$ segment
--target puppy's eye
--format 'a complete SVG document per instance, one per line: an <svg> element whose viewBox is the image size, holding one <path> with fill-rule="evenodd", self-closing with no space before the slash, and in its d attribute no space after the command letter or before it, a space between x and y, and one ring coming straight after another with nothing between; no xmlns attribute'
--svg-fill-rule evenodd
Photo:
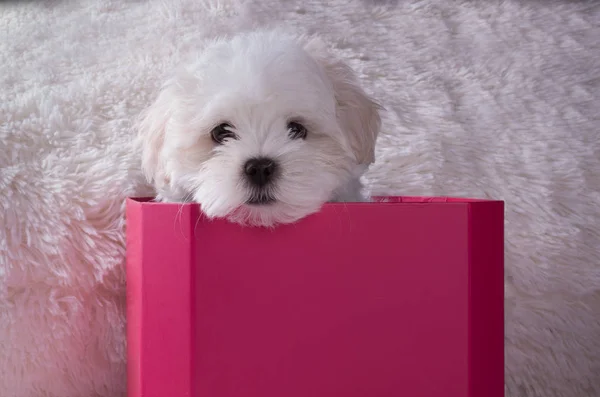
<svg viewBox="0 0 600 397"><path fill-rule="evenodd" d="M218 144L222 144L228 139L237 139L236 134L230 130L234 127L227 123L223 123L215 127L211 132L211 137L214 142Z"/></svg>
<svg viewBox="0 0 600 397"><path fill-rule="evenodd" d="M289 137L292 139L306 139L307 135L307 129L301 124L297 122L289 122L287 126L288 130Z"/></svg>

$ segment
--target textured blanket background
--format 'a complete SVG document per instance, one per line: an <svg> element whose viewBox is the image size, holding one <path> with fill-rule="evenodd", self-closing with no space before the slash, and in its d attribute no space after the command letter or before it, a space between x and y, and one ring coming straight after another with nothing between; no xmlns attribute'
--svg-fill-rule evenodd
<svg viewBox="0 0 600 397"><path fill-rule="evenodd" d="M365 86L386 108L384 131L378 145L378 160L367 177L375 194L453 195L492 197L507 200L506 315L507 397L600 396L600 7L599 1L314 0L310 1L245 0L148 2L144 1L89 1L0 2L0 396L5 397L123 397L125 382L123 199L129 195L150 193L139 172L137 155L131 147L130 122L151 98L163 75L207 35L247 26L274 23L296 30L318 32L360 73Z"/></svg>

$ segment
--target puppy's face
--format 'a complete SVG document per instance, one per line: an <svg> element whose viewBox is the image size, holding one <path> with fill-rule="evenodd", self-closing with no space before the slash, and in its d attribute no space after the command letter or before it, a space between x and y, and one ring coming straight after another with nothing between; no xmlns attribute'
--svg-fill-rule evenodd
<svg viewBox="0 0 600 397"><path fill-rule="evenodd" d="M143 115L140 125L140 134L143 144L143 168L164 200L200 202L203 213L210 217L225 217L235 222L266 226L294 221L317 210L372 160L374 143L379 127L377 107L354 82L351 71L339 63L327 63L325 54L318 42L301 43L273 32L242 35L208 44L196 61L181 71L165 85L158 99Z"/></svg>

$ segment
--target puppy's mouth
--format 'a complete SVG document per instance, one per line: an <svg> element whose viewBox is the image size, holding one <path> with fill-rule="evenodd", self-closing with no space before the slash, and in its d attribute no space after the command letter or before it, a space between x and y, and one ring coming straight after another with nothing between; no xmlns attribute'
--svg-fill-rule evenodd
<svg viewBox="0 0 600 397"><path fill-rule="evenodd" d="M246 204L251 205L257 206L262 205L267 205L275 202L276 200L272 195L265 193L261 193L259 194L255 194L250 197L246 202Z"/></svg>

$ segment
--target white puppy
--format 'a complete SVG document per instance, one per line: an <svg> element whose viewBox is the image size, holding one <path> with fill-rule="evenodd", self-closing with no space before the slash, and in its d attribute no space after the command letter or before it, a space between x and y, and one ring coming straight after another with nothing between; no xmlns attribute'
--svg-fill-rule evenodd
<svg viewBox="0 0 600 397"><path fill-rule="evenodd" d="M142 166L147 177L156 187L159 201L196 201L208 217L223 217L235 222L266 226L291 222L317 211L326 201L364 201L360 177L374 160L374 147L380 128L379 106L360 88L352 70L341 61L333 59L320 40L286 35L276 31L258 31L210 41L201 50L196 60L182 68L163 87L156 101L142 114L138 126L143 151Z"/></svg>

